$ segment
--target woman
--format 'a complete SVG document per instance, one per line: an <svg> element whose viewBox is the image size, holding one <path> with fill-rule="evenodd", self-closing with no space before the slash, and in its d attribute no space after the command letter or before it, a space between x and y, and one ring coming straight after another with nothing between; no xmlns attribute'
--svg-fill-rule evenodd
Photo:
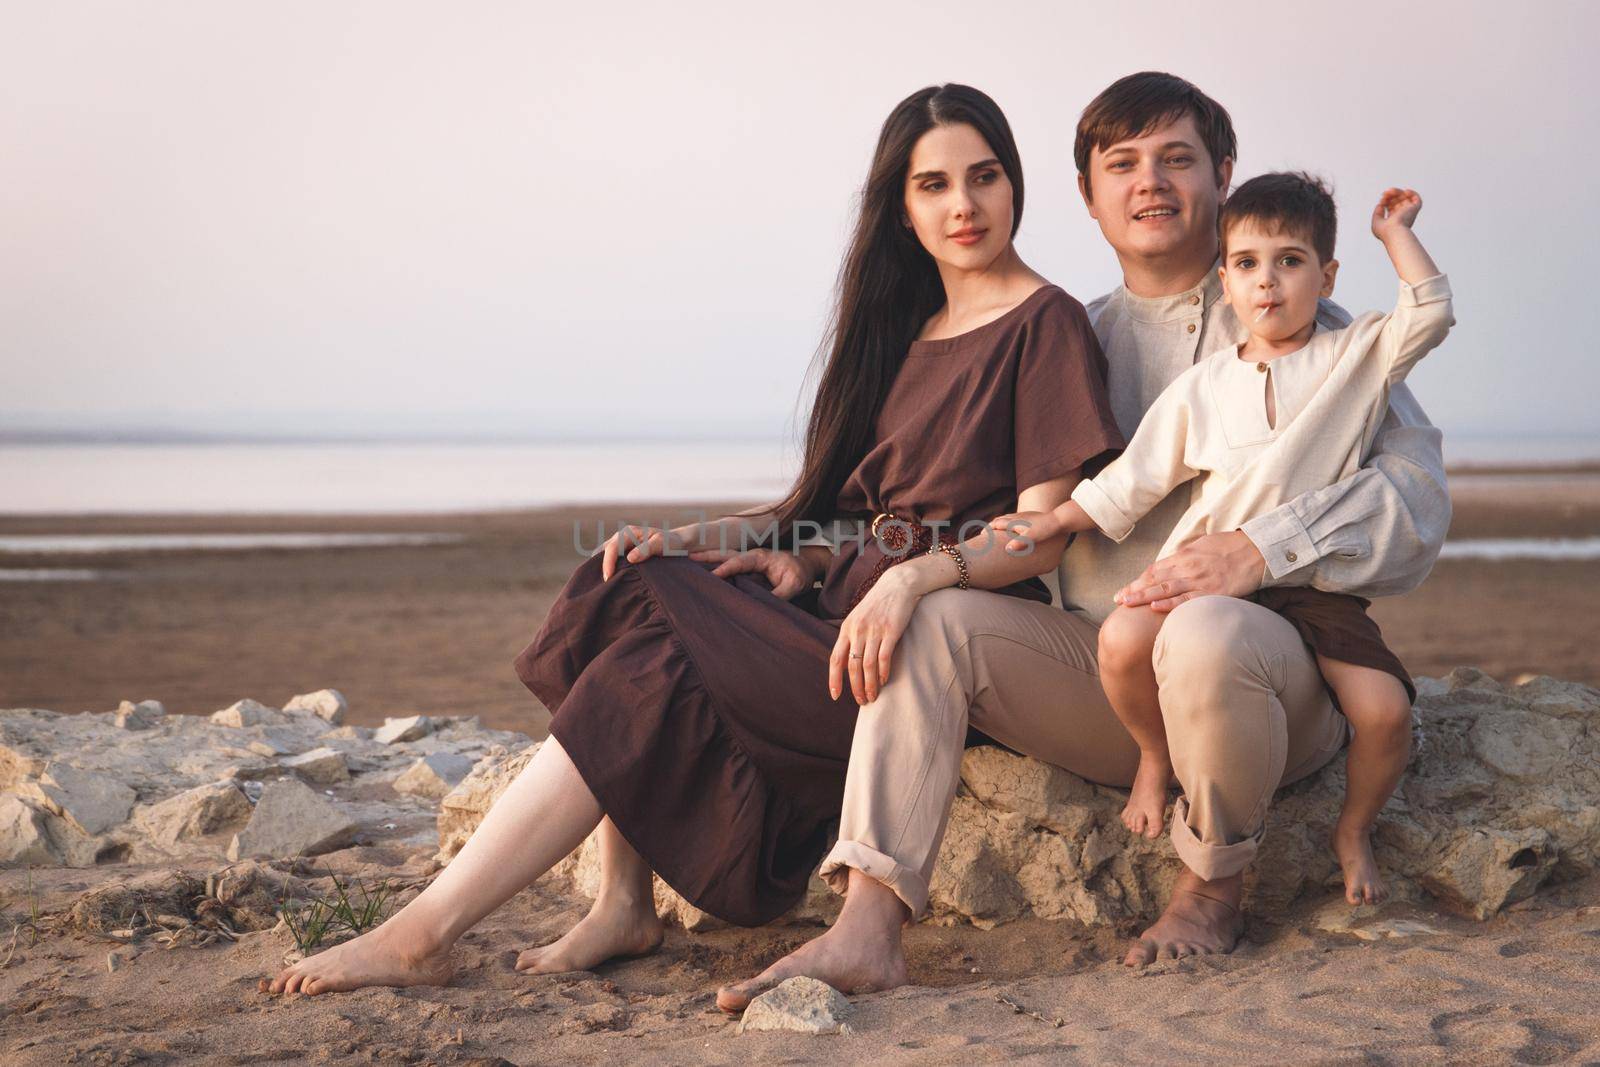
<svg viewBox="0 0 1600 1067"><path fill-rule="evenodd" d="M520 678L553 712L549 738L448 868L418 897L377 930L285 969L269 988L313 994L362 986L443 983L454 940L600 828L602 886L589 915L555 944L521 953L518 969L539 973L592 967L603 959L652 951L663 936L650 893L652 869L697 907L745 926L767 922L798 902L837 819L856 712L856 699L871 700L891 669L894 648L927 579L1049 600L1035 576L1060 552L1060 541L1026 557L998 552L986 521L1007 510L1045 510L1066 498L1085 463L1120 445L1104 391L1104 362L1080 304L1024 265L1012 244L1024 204L1021 165L1006 118L986 95L963 85L922 89L898 105L883 126L841 279L828 359L808 423L804 467L790 496L769 510L669 532L625 530L579 568L516 665ZM775 520L781 531L842 515L879 519L876 538L841 546L725 553L725 536ZM856 870L840 924L846 929L865 911L904 908L895 898L856 888ZM904 982L904 963L892 960L838 980L850 991ZM957 544L962 523L977 533ZM670 543L690 555L663 555Z"/></svg>

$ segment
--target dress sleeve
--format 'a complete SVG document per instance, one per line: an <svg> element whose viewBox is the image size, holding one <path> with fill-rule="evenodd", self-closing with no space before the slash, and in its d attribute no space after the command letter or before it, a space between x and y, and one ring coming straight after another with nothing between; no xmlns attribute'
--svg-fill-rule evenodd
<svg viewBox="0 0 1600 1067"><path fill-rule="evenodd" d="M1015 385L1014 420L1015 484L1019 493L1029 487L1067 474L1125 444L1112 415L1106 383L1106 360L1082 305L1064 292L1048 300L1022 340Z"/></svg>

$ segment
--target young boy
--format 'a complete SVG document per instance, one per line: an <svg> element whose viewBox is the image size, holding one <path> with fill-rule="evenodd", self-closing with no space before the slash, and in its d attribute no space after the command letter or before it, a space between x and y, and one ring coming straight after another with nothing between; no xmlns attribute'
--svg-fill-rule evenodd
<svg viewBox="0 0 1600 1067"><path fill-rule="evenodd" d="M1185 481L1195 478L1190 505L1157 558L1204 534L1228 531L1302 493L1334 484L1358 469L1387 407L1387 393L1454 325L1448 285L1412 230L1422 199L1412 190L1386 189L1372 214L1371 231L1384 244L1401 282L1399 303L1392 314L1367 313L1344 329L1317 331L1318 297L1331 296L1339 263L1333 258L1337 211L1325 186L1304 174L1267 174L1245 183L1223 204L1219 217L1224 292L1249 338L1202 360L1170 384L1147 412L1124 454L1052 512L1010 514L993 520L994 529L1015 533L1006 550L1017 553L1058 533L1096 529L1121 542L1147 512ZM1348 793L1332 839L1350 903L1377 903L1387 895L1371 851L1370 831L1409 760L1412 683L1402 664L1385 645L1361 598L1301 588L1271 588L1251 598L1290 620L1316 654L1320 669L1353 731L1348 758ZM1172 771L1151 662L1164 616L1147 607L1123 608L1108 617L1099 634L1101 675L1107 697L1141 749L1141 760L1123 819L1131 831L1155 838L1161 830Z"/></svg>

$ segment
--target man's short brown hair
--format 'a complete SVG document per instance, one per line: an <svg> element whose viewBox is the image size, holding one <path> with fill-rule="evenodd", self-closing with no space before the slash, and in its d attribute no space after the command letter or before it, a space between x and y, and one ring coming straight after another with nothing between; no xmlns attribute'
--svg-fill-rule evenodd
<svg viewBox="0 0 1600 1067"><path fill-rule="evenodd" d="M1090 155L1095 148L1103 150L1115 144L1141 136L1163 124L1188 116L1192 117L1220 181L1222 160L1237 157L1237 143L1231 119L1226 109L1187 80L1168 73L1147 71L1125 76L1108 86L1084 109L1077 126L1074 150L1076 167L1092 199L1089 171Z"/></svg>
<svg viewBox="0 0 1600 1067"><path fill-rule="evenodd" d="M1321 180L1303 172L1282 172L1260 175L1240 185L1221 206L1218 216L1219 242L1226 263L1228 229L1245 221L1251 221L1274 233L1290 233L1307 237L1323 265L1332 260L1335 248L1337 221L1336 206L1330 190Z"/></svg>

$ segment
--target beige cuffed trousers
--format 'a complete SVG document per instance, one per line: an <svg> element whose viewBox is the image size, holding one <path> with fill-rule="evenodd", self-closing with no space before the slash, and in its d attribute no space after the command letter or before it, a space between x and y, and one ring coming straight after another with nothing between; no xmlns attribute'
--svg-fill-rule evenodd
<svg viewBox="0 0 1600 1067"><path fill-rule="evenodd" d="M896 650L889 683L859 712L847 775L838 842L822 864L821 875L841 894L853 867L889 886L917 917L926 909L929 882L957 785L968 722L998 742L1098 783L1127 788L1138 763L1138 749L1109 706L1098 679L1096 625L1056 607L983 591L945 589L923 598ZM1289 622L1250 601L1211 595L1185 603L1169 614L1155 647L1154 663L1172 762L1182 790L1170 829L1178 856L1196 873L1209 880L1243 871L1258 848L1270 799L1278 787L1308 775L1329 761L1346 740L1346 720L1333 708L1313 656Z"/></svg>

